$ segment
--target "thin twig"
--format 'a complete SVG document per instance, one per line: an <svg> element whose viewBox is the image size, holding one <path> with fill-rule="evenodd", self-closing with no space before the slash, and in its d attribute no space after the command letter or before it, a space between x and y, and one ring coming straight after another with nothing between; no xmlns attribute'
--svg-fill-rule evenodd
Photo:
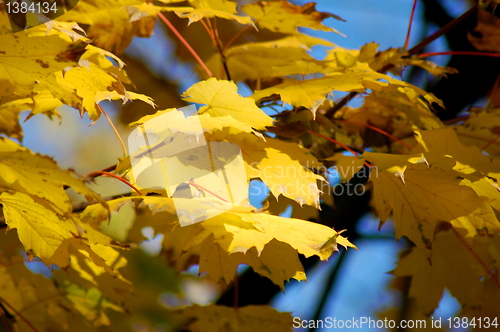
<svg viewBox="0 0 500 332"><path fill-rule="evenodd" d="M447 33L454 28L464 21L464 20L477 11L478 6L476 3L475 5L458 17L453 20L449 23L432 34L424 39L419 43L413 47L408 51L410 56L414 55L419 52L429 44L438 38Z"/></svg>
<svg viewBox="0 0 500 332"><path fill-rule="evenodd" d="M369 128L378 132L390 138L395 141L399 142L401 144L410 151L412 149L409 145L405 143L396 137L388 133L383 130L371 125L347 120L336 120L337 122L341 122L355 125L364 127Z"/></svg>
<svg viewBox="0 0 500 332"><path fill-rule="evenodd" d="M225 202L229 202L227 200L218 195L202 186L196 183L191 180L188 183L193 186L199 190L205 191L209 193L219 199Z"/></svg>
<svg viewBox="0 0 500 332"><path fill-rule="evenodd" d="M201 58L198 55L191 46L178 31L172 24L162 13L158 13L158 17L167 25L176 36L185 46L205 71L209 77L213 77L213 75Z"/></svg>
<svg viewBox="0 0 500 332"><path fill-rule="evenodd" d="M201 19L199 22L201 23L209 35L211 39L214 46L216 45L215 35L214 35L213 31L209 28L207 24L206 24L204 19Z"/></svg>
<svg viewBox="0 0 500 332"><path fill-rule="evenodd" d="M307 130L305 131L313 135L323 138L340 146L346 150L350 152L356 156L360 156L359 155L358 153L342 143L332 138L316 132L309 130Z"/></svg>
<svg viewBox="0 0 500 332"><path fill-rule="evenodd" d="M477 52L473 51L446 51L444 52L440 52L422 53L417 55L418 58L424 58L433 56L444 55L460 55L477 56L496 57L500 57L500 53Z"/></svg>
<svg viewBox="0 0 500 332"><path fill-rule="evenodd" d="M8 307L20 318L35 332L40 332L39 330L35 328L29 320L28 320L19 312L12 306L2 298L0 296L0 302L1 302Z"/></svg>
<svg viewBox="0 0 500 332"><path fill-rule="evenodd" d="M86 176L90 178L95 178L99 176L111 177L117 179L125 184L131 188L135 191L140 195L142 196L142 194L136 187L126 180L112 173L105 171L95 171Z"/></svg>
<svg viewBox="0 0 500 332"><path fill-rule="evenodd" d="M500 135L497 135L496 138L495 138L491 140L480 149L483 150L484 150L497 141L500 137Z"/></svg>
<svg viewBox="0 0 500 332"><path fill-rule="evenodd" d="M5 311L2 306L1 308L0 306L0 316L4 327L7 332L12 332L11 327L10 329L9 324L7 320L7 316L2 312L6 312Z"/></svg>
<svg viewBox="0 0 500 332"><path fill-rule="evenodd" d="M97 104L97 106L99 109L105 116L110 124L116 135L121 145L123 152L124 156L127 156L127 150L125 145L117 129L108 115L101 106Z"/></svg>
<svg viewBox="0 0 500 332"><path fill-rule="evenodd" d="M231 80L231 78L227 64L226 58L221 47L221 42L218 33L217 28L214 20L214 25L213 27L209 19L207 19L207 23L205 23L203 19L199 21L203 24L203 25L209 34L215 47L219 54L220 55L222 64L224 68L226 74L227 80Z"/></svg>
<svg viewBox="0 0 500 332"><path fill-rule="evenodd" d="M412 8L409 22L408 29L404 46L404 48L402 49L406 50L407 49L409 45L409 41L411 32L411 27L412 29L414 15L417 3L418 0L414 0Z"/></svg>
<svg viewBox="0 0 500 332"><path fill-rule="evenodd" d="M240 30L237 34L233 36L225 46L223 50L224 51L228 49L230 45L232 45L233 42L242 35L253 26L249 25L244 28L245 29Z"/></svg>

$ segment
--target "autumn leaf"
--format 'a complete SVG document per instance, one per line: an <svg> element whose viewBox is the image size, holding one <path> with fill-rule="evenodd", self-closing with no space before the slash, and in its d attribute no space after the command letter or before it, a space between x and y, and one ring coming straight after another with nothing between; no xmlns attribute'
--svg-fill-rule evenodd
<svg viewBox="0 0 500 332"><path fill-rule="evenodd" d="M189 18L189 24L199 21L204 18L210 18L217 17L230 20L234 20L241 24L254 24L251 18L247 16L235 15L237 13L236 8L237 4L235 2L228 0L189 0L189 2L194 8L183 8L175 11L178 16L182 18Z"/></svg>
<svg viewBox="0 0 500 332"><path fill-rule="evenodd" d="M301 6L295 5L283 0L278 1L261 1L243 6L243 11L254 18L258 26L276 32L288 34L293 34L298 33L297 28L302 27L310 28L315 30L319 30L333 32L340 34L337 30L322 24L322 21L331 17L343 21L339 16L329 13L319 12L315 10L315 3L311 2Z"/></svg>
<svg viewBox="0 0 500 332"><path fill-rule="evenodd" d="M199 109L199 114L207 113L214 117L229 115L239 121L249 124L256 129L265 129L266 126L272 126L273 120L257 107L252 99L243 97L237 93L237 86L232 82L211 78L207 80L197 83L192 86L182 95L186 101L207 105Z"/></svg>
<svg viewBox="0 0 500 332"><path fill-rule="evenodd" d="M372 158L377 155L376 159L372 159L375 163L380 162L382 167L372 170L370 176L374 186L374 206L382 222L388 218L392 210L396 228L396 237L406 236L422 249L427 250L431 248L436 221L440 220L449 221L461 217L465 217L472 213L478 206L484 202L485 198L480 197L470 188L461 184L460 180L453 172L443 169L411 164L400 166L395 161L384 165L383 154L367 154ZM413 162L419 161L422 157L399 156L401 162L414 158ZM404 173L404 182L403 182L400 175Z"/></svg>
<svg viewBox="0 0 500 332"><path fill-rule="evenodd" d="M229 48L225 53L226 64L231 74L231 78L236 81L259 80L265 80L274 77L293 75L295 74L304 75L321 72L324 68L307 53L307 48L298 37L285 37L285 38L268 42L254 43L239 45ZM220 55L215 53L206 63L215 73L219 73L223 72Z"/></svg>
<svg viewBox="0 0 500 332"><path fill-rule="evenodd" d="M60 71L67 67L72 67L77 65L79 59L84 52L87 44L85 41L81 40L74 42L65 34L61 33L56 30L50 30L48 34L43 36L35 35L37 31L42 30L46 31L46 27L42 26L27 32L19 32L18 34L0 35L0 43L2 46L2 51L0 54L0 83L2 87L0 90L0 97L13 95L24 96L29 96L36 82L42 82L46 80L55 73ZM46 45L50 45L50 52L46 52Z"/></svg>
<svg viewBox="0 0 500 332"><path fill-rule="evenodd" d="M151 36L154 26L154 18L161 10L178 10L183 8L154 6L141 0L93 0L89 1L79 1L77 6L60 18L60 20L71 21L77 22L82 24L91 25L87 33L88 37L95 39L95 45L118 54L122 54L129 45L134 36L145 37Z"/></svg>
<svg viewBox="0 0 500 332"><path fill-rule="evenodd" d="M71 171L62 171L51 158L33 153L27 149L3 137L0 141L0 154L2 161L0 164L0 169L2 176L0 179L0 187L31 195L40 199L45 200L56 213L63 215L72 211L72 206L69 198L62 187L65 185L70 186L78 192L82 194L91 202L102 201L100 197L86 186L83 181L76 178Z"/></svg>
<svg viewBox="0 0 500 332"><path fill-rule="evenodd" d="M255 272L270 279L275 284L284 290L284 283L292 278L301 281L306 280L305 272L300 261L296 255L287 255L291 248L288 244L274 240L265 245L264 249L259 254L254 247L244 253L239 252L233 253L229 253L217 243L211 235L201 242L200 253L200 272L208 272L208 278L217 282L223 281L224 284L229 284L235 277L235 272L240 264L245 264L252 267Z"/></svg>
<svg viewBox="0 0 500 332"><path fill-rule="evenodd" d="M477 309L475 314L488 313L493 317L498 316L498 307L488 307L486 292L493 291L494 283L484 280L489 278L488 274L476 259L468 251L453 232L447 231L437 235L433 247L432 254L429 261L418 249L414 249L399 263L394 273L399 276L413 276L410 291L410 296L416 298L418 304L424 313L431 314L438 305L445 287L462 303L468 307ZM480 238L476 238L473 251L481 252L481 256L486 255L484 248L487 244ZM494 237L495 247L498 247L498 237Z"/></svg>

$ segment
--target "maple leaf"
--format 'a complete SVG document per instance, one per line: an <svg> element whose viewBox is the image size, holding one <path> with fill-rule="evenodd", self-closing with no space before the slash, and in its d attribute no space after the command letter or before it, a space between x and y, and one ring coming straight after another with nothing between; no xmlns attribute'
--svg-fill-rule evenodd
<svg viewBox="0 0 500 332"><path fill-rule="evenodd" d="M16 139L22 142L23 137L23 133L22 128L19 123L19 114L20 110L18 110L8 107L10 108L1 109L4 107L0 107L1 110L0 115L0 133L5 134L5 135Z"/></svg>
<svg viewBox="0 0 500 332"><path fill-rule="evenodd" d="M199 21L204 18L210 18L217 17L230 20L234 20L241 24L253 24L252 18L246 16L234 15L237 13L236 8L237 4L235 2L227 0L189 0L189 3L195 8L185 8L174 10L179 17L189 19L189 24Z"/></svg>
<svg viewBox="0 0 500 332"><path fill-rule="evenodd" d="M231 47L225 52L226 64L233 80L237 81L256 80L265 80L274 77L298 74L305 75L322 71L323 67L307 53L307 49L297 36L290 36L282 39L268 42L250 43ZM223 72L220 55L215 53L206 63L212 68L214 73Z"/></svg>
<svg viewBox="0 0 500 332"><path fill-rule="evenodd" d="M292 316L288 313L278 313L275 309L265 306L246 306L240 308L236 311L228 307L213 304L209 306L201 306L195 305L182 310L182 315L188 318L194 319L194 322L189 324L189 329L194 332L199 332L204 331L209 332L222 331L235 332L237 331L246 332L254 331L258 329L262 329L279 332L290 331L292 324Z"/></svg>
<svg viewBox="0 0 500 332"><path fill-rule="evenodd" d="M320 78L303 80L287 79L282 83L273 87L255 92L252 97L258 100L273 94L279 94L282 101L293 106L303 106L311 110L314 116L318 108L326 100L327 94L330 94L333 90L344 91L364 91L364 87L361 83L365 75L345 75L338 73L326 77Z"/></svg>
<svg viewBox="0 0 500 332"><path fill-rule="evenodd" d="M340 34L337 30L326 26L321 23L325 18L334 18L338 20L345 21L336 15L330 13L318 12L315 8L315 3L311 2L301 6L295 5L283 0L279 1L261 1L243 6L243 11L254 18L258 26L276 32L288 34L294 34L298 33L298 27L304 27L319 30L333 32Z"/></svg>
<svg viewBox="0 0 500 332"><path fill-rule="evenodd" d="M15 328L23 331L32 330L33 325L39 329L48 330L52 329L63 330L76 330L84 324L109 325L110 321L104 312L105 308L120 311L123 310L104 298L96 288L86 290L68 279L66 273L62 272L58 276L65 276L56 281L39 274L32 273L24 263L24 257L17 252L9 250L20 245L16 231L0 234L0 253L2 253L0 260L0 303L12 313L15 318L13 323Z"/></svg>
<svg viewBox="0 0 500 332"><path fill-rule="evenodd" d="M62 215L70 213L72 209L71 203L63 188L63 184L69 186L85 196L89 202L93 202L97 201L104 204L102 198L87 187L84 182L76 178L71 171L62 171L52 159L38 154L34 154L30 151L5 138L0 138L0 154L2 161L0 164L0 169L2 176L0 179L0 187L31 195L34 197L45 200L55 212Z"/></svg>
<svg viewBox="0 0 500 332"><path fill-rule="evenodd" d="M78 60L85 51L87 43L81 39L73 43L68 36L55 30L50 30L48 34L43 36L35 35L38 30L47 30L45 26L41 26L29 32L20 32L14 35L0 35L0 42L2 49L0 56L0 83L2 87L0 90L0 97L13 95L24 96L29 96L36 82L42 82L55 73L62 70L67 67L71 67L77 65ZM51 52L47 52L46 45L50 45Z"/></svg>
<svg viewBox="0 0 500 332"><path fill-rule="evenodd" d="M464 121L463 126L472 130L477 129L492 129L500 126L500 122L499 118L500 112L500 108L477 108L471 107L469 110L469 117Z"/></svg>
<svg viewBox="0 0 500 332"><path fill-rule="evenodd" d="M211 278L216 281L224 280L228 284L234 276L234 269L240 264L247 264L253 267L256 272L268 277L275 283L283 288L283 281L293 278L305 280L303 270L297 260L297 252L309 257L315 254L325 261L337 249L336 244L356 248L349 241L330 228L325 226L302 220L275 216L264 213L256 213L254 208L236 207L222 213L214 208L197 212L192 203L200 204L204 199L184 199L191 207L192 218L196 218L196 214L208 214L202 222L183 227L175 227L179 224L177 205L174 205L173 199L164 197L144 197L143 203L154 213L164 216L151 223L143 224L139 227L152 226L157 233L163 233L165 237L163 242L165 249L173 250L173 257L189 257L188 252L198 255L202 270L209 272ZM103 209L95 204L91 209L94 215L101 215L102 222L105 214L95 212ZM132 202L134 198L122 198L116 206L111 201L110 205L119 209L127 199ZM185 269L184 260L180 259L177 267L181 270ZM271 264L271 262L287 262L286 267L282 264ZM217 262L212 261L217 256Z"/></svg>
<svg viewBox="0 0 500 332"><path fill-rule="evenodd" d="M488 274L481 265L453 233L448 231L437 234L434 243L430 261L421 251L414 249L400 262L394 272L397 276L412 276L410 291L410 296L416 298L418 304L424 313L431 314L438 305L445 287L462 303L466 306L475 309L477 315L488 312L495 318L498 314L498 307L489 307L486 302L488 297L483 296L495 284L484 280L489 280ZM498 248L498 235L494 240L485 242L480 237L475 239L473 250L478 253L487 261L491 261L486 256L488 252L485 247L493 245Z"/></svg>
<svg viewBox="0 0 500 332"><path fill-rule="evenodd" d="M468 241L470 245L477 234L485 235L483 234L498 234L500 230L500 223L496 215L494 210L487 203L483 203L482 205L469 215L464 217L460 217L451 221L454 228L466 230L466 233L463 235L466 241Z"/></svg>
<svg viewBox="0 0 500 332"><path fill-rule="evenodd" d="M452 169L460 173L461 177L465 178L462 182L463 185L467 185L474 189L478 194L482 194L494 201L497 207L499 203L496 184L490 179L494 179L496 183L500 178L500 161L493 159L481 153L477 147L473 146L466 147L460 143L454 130L450 128L443 128L438 130L428 131L421 131L416 135L419 146L414 149L415 152L423 151L430 163L441 164L445 164L452 160ZM481 185L476 186L477 181L482 181Z"/></svg>
<svg viewBox="0 0 500 332"><path fill-rule="evenodd" d="M115 241L96 231L81 224L77 220L70 218L65 218L46 208L26 194L3 192L0 196L0 201L3 205L6 222L9 228L16 228L30 260L38 256L48 266L54 264L62 268L69 266L70 246L74 247L93 261L107 272L114 275L115 273L98 253L105 255L114 250L109 247L99 247L99 244L109 245Z"/></svg>
<svg viewBox="0 0 500 332"><path fill-rule="evenodd" d="M264 141L260 138L254 135L246 133L230 134L218 132L207 138L211 140L219 140L223 139L238 145L241 149L245 164L247 177L248 181L257 178L261 179L268 187L277 199L281 194L287 197L297 201L300 205L305 204L319 208L319 196L321 191L318 187L318 180L322 183L326 182L323 177L312 172L309 168L320 166L320 164L310 151L295 143L284 143L276 139L268 138Z"/></svg>
<svg viewBox="0 0 500 332"><path fill-rule="evenodd" d="M234 253L230 253L214 240L213 236L209 235L202 242L200 248L200 260L199 265L200 273L204 272L208 272L208 278L217 282L223 281L224 284L228 284L235 278L235 272L240 264L245 264L252 267L255 272L270 279L275 284L284 290L284 282L292 278L299 281L306 280L305 272L300 261L296 255L287 255L291 248L288 244L274 240L266 244L260 255L254 247L244 253L238 252Z"/></svg>
<svg viewBox="0 0 500 332"><path fill-rule="evenodd" d="M246 123L257 129L265 129L266 126L272 126L273 120L257 107L252 99L243 97L237 93L237 86L232 82L211 78L207 80L197 83L192 86L182 95L186 101L208 105L201 108L198 113L202 115L205 111L213 117L228 115L239 121Z"/></svg>
<svg viewBox="0 0 500 332"><path fill-rule="evenodd" d="M373 42L362 46L360 50L347 50L357 61L367 62L373 70L378 71L389 65L396 67L390 71L401 76L402 67L412 65L420 67L426 70L433 75L437 77L446 76L446 74L454 74L459 72L456 69L448 67L441 67L432 62L414 57L409 57L407 51L400 48L389 48L389 49L377 52L379 45ZM334 48L327 58L331 57L339 51L344 53L346 50L341 48Z"/></svg>
<svg viewBox="0 0 500 332"><path fill-rule="evenodd" d="M90 25L87 34L89 37L95 39L95 45L115 53L120 54L128 47L134 36L145 37L150 37L153 31L154 25L154 19L159 12L163 10L178 10L183 8L154 6L142 0L90 0L88 1L79 1L74 8L59 19L61 20L78 22L78 23ZM186 9L190 7L182 7Z"/></svg>
<svg viewBox="0 0 500 332"><path fill-rule="evenodd" d="M491 129L473 129L467 128L463 126L458 126L456 129L458 138L463 145L468 146L475 146L484 151L494 158L498 158L500 155L500 141L496 138L499 136L495 133L498 127L495 127Z"/></svg>
<svg viewBox="0 0 500 332"><path fill-rule="evenodd" d="M486 199L477 195L472 189L462 184L460 179L451 171L433 167L427 168L420 165L405 165L404 162L417 162L421 160L421 156L416 157L406 156L391 156L385 161L386 154L364 153L369 156L368 160L373 162L377 167L376 171L371 171L370 178L374 186L374 206L382 222L386 220L392 210L396 229L396 237L406 236L416 244L420 249L428 250L432 242L436 220L450 221L460 217L465 217L472 213L479 205L483 203ZM404 183L401 179L404 173Z"/></svg>
<svg viewBox="0 0 500 332"><path fill-rule="evenodd" d="M57 108L63 105L61 101L53 97L51 93L42 86L42 84L36 84L30 97L18 99L14 99L12 102L7 101L0 106L0 109L7 114L15 114L17 123L19 120L19 113L25 110L32 110L26 120L37 114L44 114L50 118L56 117L60 117ZM9 135L8 131L4 133L14 138L22 137L22 131L20 127L19 130Z"/></svg>
<svg viewBox="0 0 500 332"><path fill-rule="evenodd" d="M24 32L20 32L14 37L10 35L0 36L0 40L4 48L0 56L0 97L8 96L9 107L19 109L32 106L34 110L33 115L42 112L53 113L55 107L59 106L61 102L79 109L81 113L88 111L91 119L96 120L101 116L96 103L106 99L121 99L125 101L132 99L140 99L153 105L152 101L145 96L127 92L120 80L127 82L127 77L120 73L121 67L115 67L107 57L117 60L116 56L112 56L108 53L88 45L89 40L84 38L75 40L69 35L63 31L42 25ZM33 98L33 102L27 103L26 98ZM86 56L82 56L86 51L91 52ZM123 66L122 62L118 61L119 65ZM51 51L47 52L47 45Z"/></svg>

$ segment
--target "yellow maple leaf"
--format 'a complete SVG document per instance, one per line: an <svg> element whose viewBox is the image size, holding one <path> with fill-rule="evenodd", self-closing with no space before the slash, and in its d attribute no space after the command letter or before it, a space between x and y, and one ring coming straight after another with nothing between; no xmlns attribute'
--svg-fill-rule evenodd
<svg viewBox="0 0 500 332"><path fill-rule="evenodd" d="M237 4L235 2L227 0L189 0L189 3L195 8L185 8L174 10L179 17L189 19L189 24L196 22L204 18L208 18L217 17L230 20L234 20L241 24L253 24L251 17L247 16L234 15L237 13L236 8Z"/></svg>
<svg viewBox="0 0 500 332"><path fill-rule="evenodd" d="M489 203L483 203L482 205L469 215L464 217L460 217L451 221L451 223L454 227L458 229L463 229L467 231L464 235L465 240L472 244L473 238L478 234L484 235L487 234L498 234L500 230L500 223L492 207L487 204Z"/></svg>
<svg viewBox="0 0 500 332"><path fill-rule="evenodd" d="M34 154L30 151L5 138L0 138L0 156L3 160L0 164L0 171L3 175L0 179L0 187L24 193L45 200L55 212L62 215L72 212L72 206L69 198L62 187L66 185L71 187L86 197L88 201L93 202L97 201L104 204L102 198L87 187L82 180L75 178L72 171L62 171L51 158L37 154Z"/></svg>
<svg viewBox="0 0 500 332"><path fill-rule="evenodd" d="M423 152L430 163L434 163L439 167L446 167L446 164L451 163L448 168L458 172L459 177L463 179L461 184L470 187L480 195L488 198L495 207L500 207L500 197L497 183L500 178L500 161L489 157L485 155L475 146L464 146L458 139L456 132L451 128L443 128L430 131L423 131L417 132L416 138L419 144L413 151L416 152Z"/></svg>
<svg viewBox="0 0 500 332"><path fill-rule="evenodd" d="M374 153L365 151L362 156L364 159L369 161L376 168L375 172L377 177L379 171L386 172L392 174L400 179L404 183L404 173L409 163L414 164L423 163L428 166L428 163L423 154L409 155L396 155L380 153Z"/></svg>
<svg viewBox="0 0 500 332"><path fill-rule="evenodd" d="M245 98L237 93L237 86L232 82L211 78L207 80L197 83L192 86L182 95L186 101L207 105L199 109L199 114L207 113L215 117L220 116L229 115L237 120L250 125L256 129L265 129L266 126L272 126L273 122L272 118L268 116L260 109L256 106L254 101L250 98Z"/></svg>
<svg viewBox="0 0 500 332"><path fill-rule="evenodd" d="M42 26L28 31L22 31L13 35L0 35L0 45L2 45L2 51L0 57L0 97L15 95L22 96L29 96L33 87L37 81L42 82L55 73L62 70L67 67L71 67L76 65L79 58L84 52L87 45L83 40L72 41L69 36L55 30L50 30L46 35L42 36L36 35L37 31L42 30L47 31L46 26ZM50 45L50 52L47 52L47 45Z"/></svg>
<svg viewBox="0 0 500 332"><path fill-rule="evenodd" d="M226 64L233 80L237 81L256 80L264 80L274 77L298 74L303 75L320 72L324 69L307 52L306 46L300 42L297 36L293 36L269 42L249 43L231 47L225 52ZM207 65L216 73L223 72L222 63L219 54L215 54L207 61Z"/></svg>
<svg viewBox="0 0 500 332"><path fill-rule="evenodd" d="M215 117L210 115L209 112L192 117L182 118L181 121L170 121L167 126L167 129L172 132L180 131L183 132L189 132L189 128L194 128L194 126L189 127L187 123L196 123L199 121L204 131L212 132L217 130L221 130L226 127L232 128L242 132L249 132L247 133L255 132L250 125L237 120L233 117L228 115ZM155 114L147 115L136 121L129 124L129 126L143 125L150 120L170 112L178 110L176 109L158 110ZM158 124L154 122L150 122L147 127L158 132L156 129L161 130L165 129L165 124Z"/></svg>
<svg viewBox="0 0 500 332"><path fill-rule="evenodd" d="M489 277L487 272L457 237L453 232L447 231L436 235L430 259L418 249L414 248L409 255L403 258L394 272L398 276L412 276L412 280L409 295L415 298L421 310L427 314L431 314L440 302L445 286L464 306L475 309L476 315L489 311L494 313L492 317L498 316L498 307L489 308L482 302L492 298L498 302L498 289L486 296L485 290L495 283L486 281ZM491 261L485 249L489 244L479 237L475 239L474 251L482 256L483 261ZM494 241L498 247L498 235Z"/></svg>
<svg viewBox="0 0 500 332"><path fill-rule="evenodd" d="M500 140L497 139L498 135L495 133L498 127L495 127L491 129L474 129L468 128L464 126L458 126L456 129L458 138L460 142L466 146L475 146L484 151L488 153L490 157L496 158L500 157Z"/></svg>
<svg viewBox="0 0 500 332"><path fill-rule="evenodd" d="M381 220L385 221L392 210L396 229L396 237L406 236L420 248L426 251L430 248L434 234L436 220L450 221L457 218L467 216L474 212L486 199L477 195L471 188L464 186L452 171L409 165L404 172L405 183L392 174L383 171L371 172L370 176L374 186L374 195L373 202Z"/></svg>
<svg viewBox="0 0 500 332"><path fill-rule="evenodd" d="M315 11L315 3L311 2L301 6L295 5L283 0L279 1L261 1L243 6L243 11L254 18L258 26L276 32L288 34L294 34L298 33L298 27L310 28L316 30L326 31L341 34L336 30L321 23L323 20L331 17L343 21L339 16L329 13Z"/></svg>
<svg viewBox="0 0 500 332"><path fill-rule="evenodd" d="M214 239L213 235L209 235L202 241L200 249L200 273L207 272L210 279L216 282L223 281L224 284L228 284L235 278L235 272L240 264L245 264L251 266L255 272L270 279L274 283L284 290L284 282L292 278L301 281L306 279L303 267L297 255L287 255L291 248L288 244L274 240L266 244L260 255L254 247L244 253L240 252L233 253L229 253L218 244Z"/></svg>
<svg viewBox="0 0 500 332"><path fill-rule="evenodd" d="M19 116L20 110L15 108L7 107L6 108L0 107L1 111L0 112L0 133L4 134L10 137L17 139L22 142L23 138L23 133L22 128L19 123Z"/></svg>
<svg viewBox="0 0 500 332"><path fill-rule="evenodd" d="M210 140L218 140L223 139L236 144L241 148L242 153L245 164L247 177L248 181L257 178L261 179L268 187L277 199L281 194L296 201L301 205L306 204L319 208L319 198L322 191L318 186L318 180L322 186L326 183L323 177L313 173L310 169L321 165L309 150L295 143L286 143L276 139L268 138L264 141L260 138L254 135L246 133L233 134L221 133L217 133L210 137Z"/></svg>
<svg viewBox="0 0 500 332"><path fill-rule="evenodd" d="M95 252L92 248L105 252L113 249L108 247L100 248L98 242L109 245L113 242L110 238L90 228L86 227L73 218L65 218L48 209L28 195L20 193L3 192L0 196L0 201L3 205L6 222L9 228L16 228L20 239L30 259L38 257L47 265L54 264L62 268L69 266L70 250L71 245L91 259L99 266L111 274L115 274L113 270L107 265L102 257Z"/></svg>
<svg viewBox="0 0 500 332"><path fill-rule="evenodd" d="M142 0L91 0L87 1L79 1L77 5L70 11L57 20L72 21L91 26L87 33L88 37L95 39L95 45L115 53L120 54L128 47L134 36L145 37L150 37L153 31L154 25L154 18L161 10L178 10L183 8L188 9L189 7L176 8L172 7L168 7L154 6Z"/></svg>
<svg viewBox="0 0 500 332"><path fill-rule="evenodd" d="M87 290L65 279L57 283L43 275L32 273L24 263L24 258L13 250L10 254L6 251L9 245L13 247L19 244L15 231L6 233L0 235L1 252L2 256L0 260L0 291L2 295L0 301L4 308L11 312L15 318L12 322L11 330L22 331L32 330L35 325L38 330L79 330L82 325L91 323L102 324L109 323L109 319L104 312L104 308L119 311L123 310L113 305L100 295L97 289ZM6 320L1 320L3 328Z"/></svg>

